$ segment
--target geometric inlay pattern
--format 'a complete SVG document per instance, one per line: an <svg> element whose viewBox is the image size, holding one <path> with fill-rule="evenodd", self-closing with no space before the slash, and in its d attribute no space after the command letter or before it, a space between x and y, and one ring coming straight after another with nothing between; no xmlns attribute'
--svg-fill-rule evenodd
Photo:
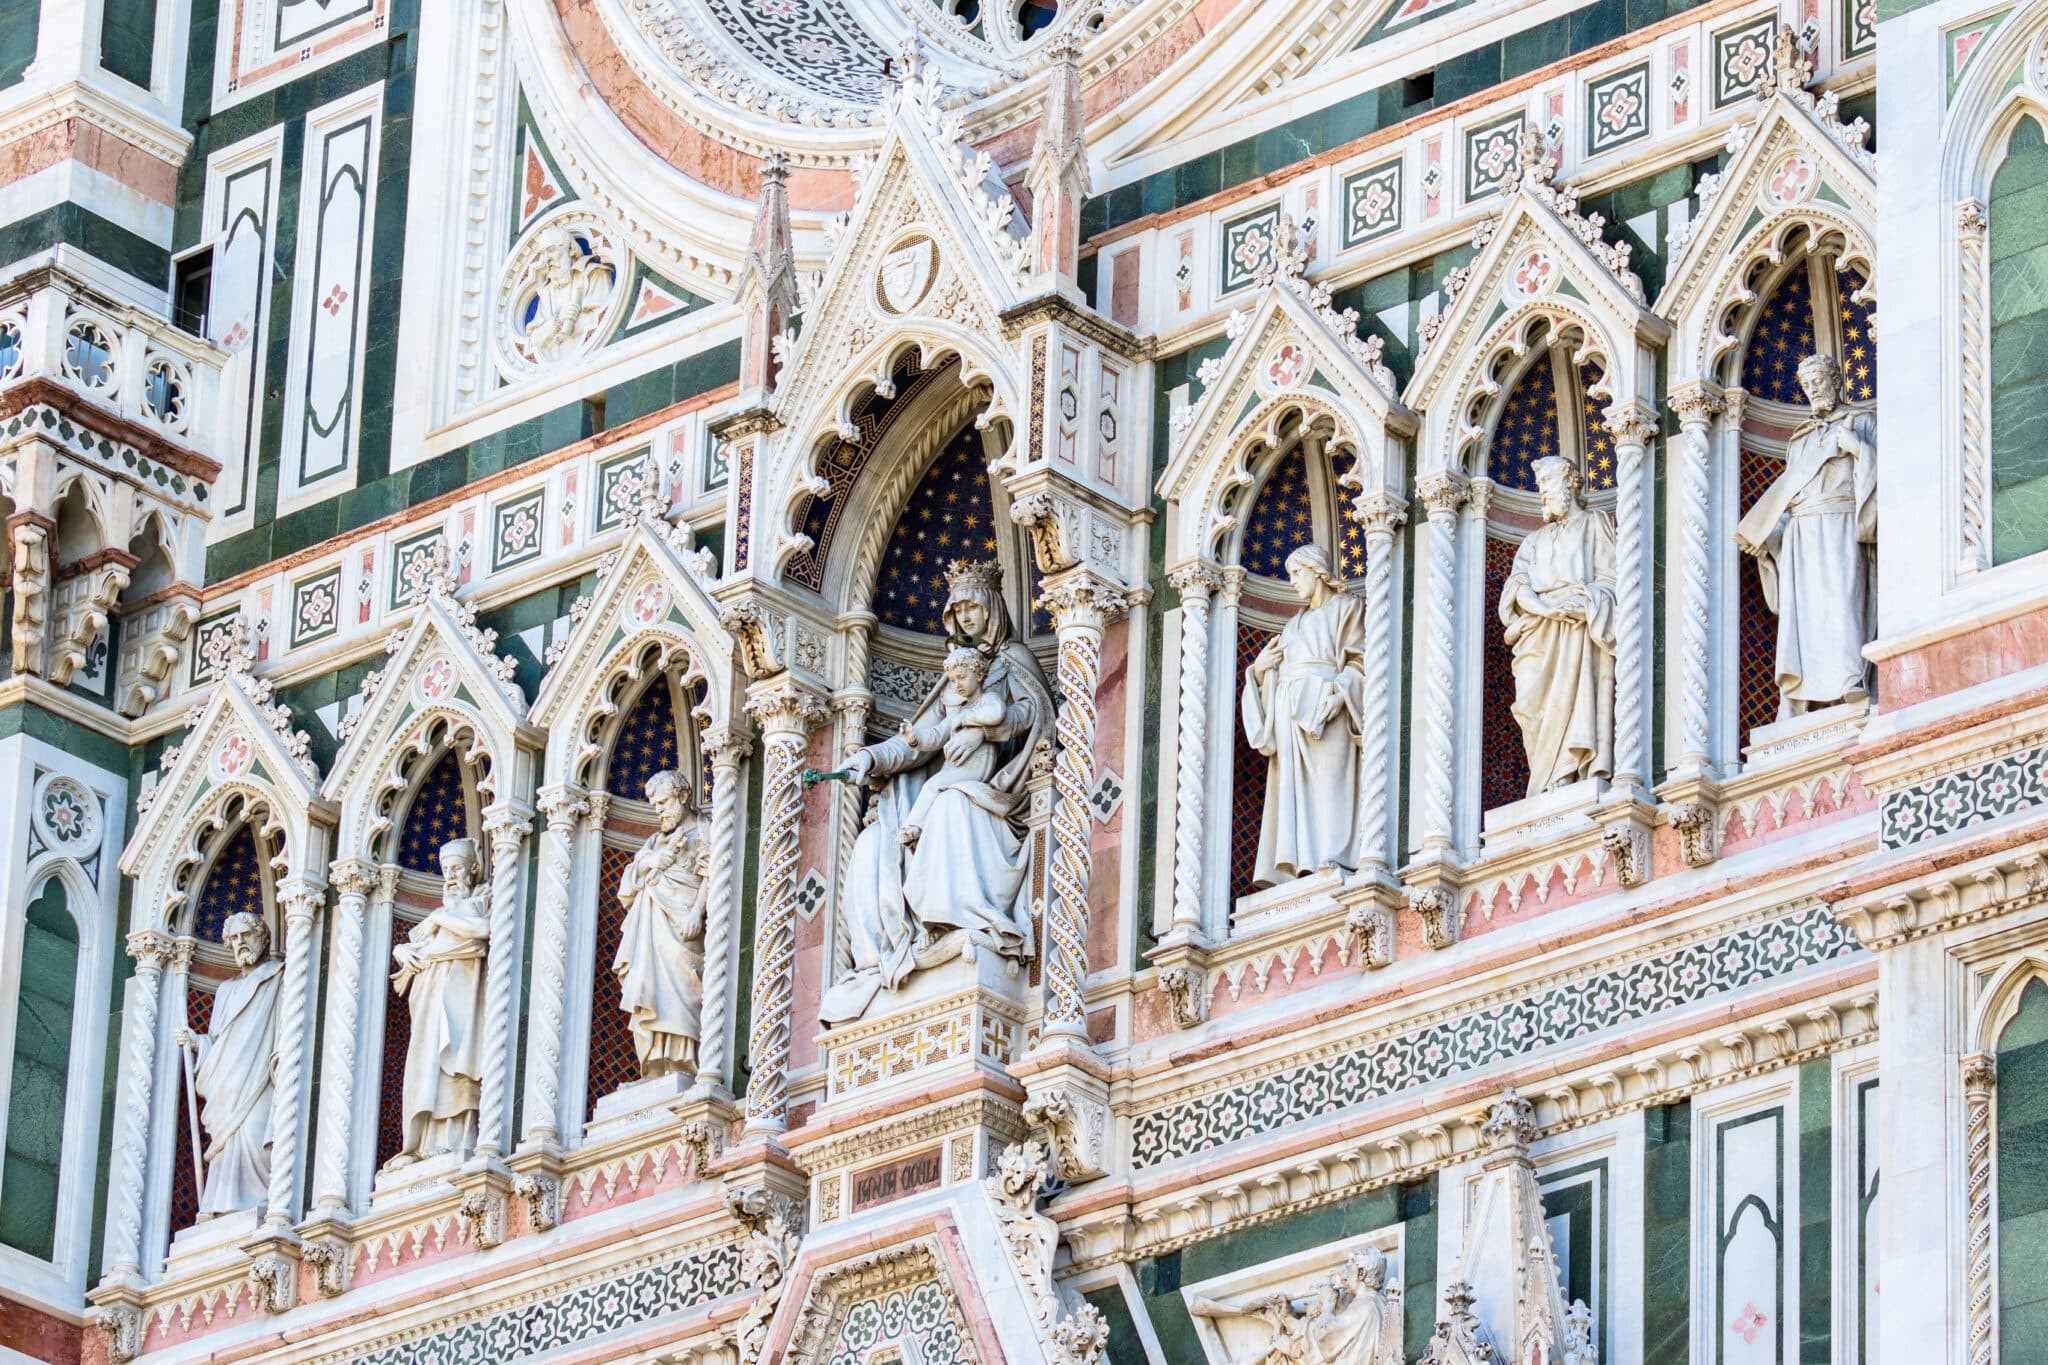
<svg viewBox="0 0 2048 1365"><path fill-rule="evenodd" d="M646 1267L407 1342L384 1347L349 1359L348 1365L441 1365L445 1362L507 1362L526 1359L690 1309L738 1291L741 1248L735 1242L699 1250L662 1264Z"/></svg>
<svg viewBox="0 0 2048 1365"><path fill-rule="evenodd" d="M848 1310L827 1365L862 1365L877 1357L882 1348L893 1346L897 1349L885 1358L918 1362L922 1365L974 1365L975 1358L962 1339L946 1289L938 1280L927 1280L907 1289L898 1289L855 1303Z"/></svg>
<svg viewBox="0 0 2048 1365"><path fill-rule="evenodd" d="M1401 220L1400 190L1402 162L1397 159L1347 177L1343 182L1342 199L1344 214L1342 244L1346 250L1398 230Z"/></svg>
<svg viewBox="0 0 2048 1365"><path fill-rule="evenodd" d="M1520 140L1526 121L1522 114L1519 113L1468 133L1465 142L1465 200L1469 202L1498 193L1510 169L1516 166Z"/></svg>
<svg viewBox="0 0 2048 1365"><path fill-rule="evenodd" d="M621 1086L640 1080L639 1062L631 1032L630 1019L621 1006L621 983L612 966L621 942L626 908L617 893L623 873L636 850L606 847L601 851L589 1052L586 1076L586 1121L593 1117L598 1100Z"/></svg>
<svg viewBox="0 0 2048 1365"><path fill-rule="evenodd" d="M1578 978L1395 1036L1364 1042L1338 1055L1138 1114L1133 1127L1133 1165L1148 1168L1327 1116L1378 1098L1438 1082L1739 989L1749 988L1801 969L1862 952L1853 933L1836 921L1826 906L1813 906L1789 917L1750 926L1648 958L1582 974Z"/></svg>
<svg viewBox="0 0 2048 1365"><path fill-rule="evenodd" d="M1253 284L1262 270L1270 267L1279 226L1280 206L1276 203L1225 223L1222 230L1219 294L1227 295Z"/></svg>
<svg viewBox="0 0 2048 1365"><path fill-rule="evenodd" d="M1942 836L2048 803L2048 748L2039 748L1995 759L1885 794L1881 808L1881 848L1892 849Z"/></svg>
<svg viewBox="0 0 2048 1365"><path fill-rule="evenodd" d="M1599 155L1649 136L1648 63L1643 63L1589 82L1587 88L1588 140L1587 155Z"/></svg>
<svg viewBox="0 0 2048 1365"><path fill-rule="evenodd" d="M1738 749L1747 745L1751 730L1777 720L1780 699L1776 673L1777 618L1765 599L1757 560L1744 554L1738 567L1737 673ZM1743 515L1755 504L1783 469L1781 459L1746 448L1741 451L1738 469L1738 508Z"/></svg>
<svg viewBox="0 0 2048 1365"><path fill-rule="evenodd" d="M934 637L946 634L942 614L949 592L946 569L956 559L983 561L997 556L996 528L982 436L970 422L947 444L915 487L892 533L878 570L872 606L881 622Z"/></svg>
<svg viewBox="0 0 2048 1365"><path fill-rule="evenodd" d="M1239 707L1233 706L1233 791L1230 854L1230 891L1233 902L1257 890L1256 870L1270 759L1251 746L1245 732ZM1239 621L1235 697L1241 697L1248 668L1278 632Z"/></svg>
<svg viewBox="0 0 2048 1365"><path fill-rule="evenodd" d="M1718 110L1749 96L1755 91L1770 66L1772 42L1777 24L1776 15L1772 13L1740 26L1714 34L1713 40L1713 74L1712 107Z"/></svg>

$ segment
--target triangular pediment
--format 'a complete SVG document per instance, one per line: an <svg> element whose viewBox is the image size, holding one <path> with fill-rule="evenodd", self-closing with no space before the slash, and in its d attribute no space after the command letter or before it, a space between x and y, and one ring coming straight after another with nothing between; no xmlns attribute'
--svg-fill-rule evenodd
<svg viewBox="0 0 2048 1365"><path fill-rule="evenodd" d="M776 394L772 409L785 426L795 428L799 447L818 425L834 419L819 405L857 376L886 385L898 338L965 340L963 363L969 377L1002 363L1002 315L1024 299L1031 265L1026 221L987 156L963 146L957 115L943 114L916 93L900 94L875 160L856 177L857 200L843 226L832 232L829 262L805 303L804 326L781 370L793 378Z"/></svg>
<svg viewBox="0 0 2048 1365"><path fill-rule="evenodd" d="M1469 369L1469 362L1485 341L1535 313L1552 312L1575 317L1597 330L1596 342L1608 353L1615 393L1635 392L1635 375L1614 376L1615 369L1633 368L1644 345L1662 342L1669 329L1647 306L1640 281L1627 266L1628 248L1604 242L1602 220L1577 214L1575 194L1527 176L1510 192L1502 216L1482 228L1476 239L1479 249L1448 307L1426 329L1427 342L1403 396L1410 408L1421 412L1437 407Z"/></svg>
<svg viewBox="0 0 2048 1365"><path fill-rule="evenodd" d="M1398 493L1399 461L1388 458L1389 437L1404 438L1415 432L1417 420L1396 394L1393 372L1379 358L1379 338L1355 335L1356 316L1332 311L1326 290L1284 273L1265 287L1249 309L1232 315L1230 346L1203 377L1203 393L1181 420L1185 433L1155 487L1161 496L1181 508L1179 558L1207 556L1232 523L1220 510L1229 492L1251 481L1246 433L1276 424L1286 414L1301 410L1328 414L1338 424L1330 443L1352 445L1372 468L1360 468L1361 492L1381 488Z"/></svg>
<svg viewBox="0 0 2048 1365"><path fill-rule="evenodd" d="M336 807L323 797L305 732L293 729L289 710L271 700L270 684L251 675L245 665L228 667L178 745L166 751L168 761L156 786L137 801L141 816L120 861L121 870L138 881L138 905L157 918L154 924L135 926L164 928L172 923L183 898L172 890L170 874L175 867L198 856L195 841L232 796L238 793L268 809L266 829L283 837L283 853L296 873L324 879L325 868L305 865L314 826L331 828L337 821Z"/></svg>
<svg viewBox="0 0 2048 1365"><path fill-rule="evenodd" d="M556 652L529 713L530 724L547 732L568 726L579 738L565 743L566 730L550 739L550 780L575 780L595 753L584 725L592 708L604 704L607 682L623 667L630 671L644 641L688 648L691 668L703 678L710 725L732 724L742 687L734 636L720 623L720 612L701 579L669 538L670 526L651 517L635 526L600 576L594 594L577 609L582 613Z"/></svg>
<svg viewBox="0 0 2048 1365"><path fill-rule="evenodd" d="M1719 320L1731 292L1743 289L1747 261L1758 247L1775 252L1795 223L1821 234L1839 234L1845 256L1873 266L1877 197L1875 156L1862 145L1866 131L1859 120L1846 126L1834 117L1835 99L1792 88L1771 95L1754 119L1736 123L1729 135L1730 159L1721 174L1701 180L1696 208L1655 309L1680 328L1686 354L1693 356L1704 374L1737 340L1719 333Z"/></svg>
<svg viewBox="0 0 2048 1365"><path fill-rule="evenodd" d="M492 637L476 629L472 613L444 592L428 592L381 670L363 705L344 722L347 733L322 790L352 813L366 813L378 803L368 797L406 752L423 751L442 722L474 729L476 740L492 760L491 781L496 801L524 795L523 756L544 746L545 734L525 721L526 699L512 676L513 662L495 653Z"/></svg>

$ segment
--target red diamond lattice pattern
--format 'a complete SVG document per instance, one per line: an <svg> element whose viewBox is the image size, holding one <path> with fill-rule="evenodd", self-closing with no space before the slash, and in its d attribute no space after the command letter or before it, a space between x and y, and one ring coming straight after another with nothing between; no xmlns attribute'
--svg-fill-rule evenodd
<svg viewBox="0 0 2048 1365"><path fill-rule="evenodd" d="M1515 696L1511 651L1498 621L1497 606L1513 565L1518 543L1497 537L1489 537L1486 543L1486 584L1482 607L1484 611L1483 694L1480 761L1482 810L1492 810L1527 796L1529 769L1521 733L1512 713Z"/></svg>
<svg viewBox="0 0 2048 1365"><path fill-rule="evenodd" d="M630 850L607 847L602 849L595 945L589 1057L587 1071L586 1121L593 1116L598 1099L639 1078L639 1067L628 1020L621 1007L620 986L612 965L621 941L625 908L618 896L619 883L634 854Z"/></svg>
<svg viewBox="0 0 2048 1365"><path fill-rule="evenodd" d="M185 1091L184 1068L180 1060L175 1087L176 1118L169 1227L172 1235L193 1225L197 1218L200 1191L193 1162L190 1111ZM214 996L212 992L195 984L187 986L186 1009L187 1026L195 1036L204 1033L209 1027Z"/></svg>
<svg viewBox="0 0 2048 1365"><path fill-rule="evenodd" d="M403 1079L410 1038L410 1016L408 1002L387 985L387 999L381 1058L377 1135L374 1164L379 1169L400 1151L404 1138ZM411 931L414 921L394 916L392 933L394 942Z"/></svg>
<svg viewBox="0 0 2048 1365"><path fill-rule="evenodd" d="M1739 569L1738 684L1738 747L1747 745L1752 729L1775 721L1780 703L1775 673L1776 617L1765 601L1756 559L1744 554ZM1741 511L1746 514L1764 493L1782 469L1781 460L1746 448L1740 453L1739 498Z"/></svg>
<svg viewBox="0 0 2048 1365"><path fill-rule="evenodd" d="M1249 624L1239 623L1232 726L1234 743L1230 858L1232 901L1256 891L1255 877L1269 759L1251 746L1243 727L1241 707L1234 700L1242 697L1246 674L1252 662L1278 632Z"/></svg>

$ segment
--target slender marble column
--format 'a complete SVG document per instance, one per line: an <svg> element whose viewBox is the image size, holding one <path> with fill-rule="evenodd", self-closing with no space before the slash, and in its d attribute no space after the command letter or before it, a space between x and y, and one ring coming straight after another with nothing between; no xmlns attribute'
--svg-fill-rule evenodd
<svg viewBox="0 0 2048 1365"><path fill-rule="evenodd" d="M1416 488L1428 511L1424 537L1427 573L1422 588L1425 605L1423 670L1421 703L1423 768L1419 826L1422 851L1448 855L1455 843L1455 796L1456 642L1458 581L1457 552L1460 511L1469 494L1468 480L1459 472L1444 470L1422 476Z"/></svg>
<svg viewBox="0 0 2048 1365"><path fill-rule="evenodd" d="M748 1136L774 1136L786 1130L795 948L795 897L804 794L800 778L809 732L827 718L827 708L807 689L784 675L763 685L748 702L748 711L761 727L766 760L760 839L760 895L757 927L750 1060L753 1069L747 1096L745 1132Z"/></svg>
<svg viewBox="0 0 2048 1365"><path fill-rule="evenodd" d="M516 966L519 961L524 882L524 845L530 829L530 816L514 808L500 808L487 814L485 826L491 849L491 879L490 946L486 961L484 1033L476 1155L489 1159L504 1154L509 1117L508 1087L513 1029L513 999L517 986Z"/></svg>
<svg viewBox="0 0 2048 1365"><path fill-rule="evenodd" d="M129 935L126 947L137 968L126 988L118 1111L106 1251L110 1278L139 1278L142 1249L143 1200L149 1164L149 1144L164 971L172 953L173 939L157 930L141 930Z"/></svg>
<svg viewBox="0 0 2048 1365"><path fill-rule="evenodd" d="M1679 741L1675 767L1705 771L1713 765L1711 620L1713 563L1711 455L1711 426L1724 404L1703 385L1691 385L1672 394L1671 403L1681 422L1681 447L1678 461L1679 509L1678 691Z"/></svg>
<svg viewBox="0 0 2048 1365"><path fill-rule="evenodd" d="M1175 879L1171 934L1183 938L1198 936L1202 928L1205 787L1209 700L1211 595L1221 586L1221 574L1208 563L1193 562L1175 569L1168 577L1181 598L1179 699L1175 767Z"/></svg>
<svg viewBox="0 0 2048 1365"><path fill-rule="evenodd" d="M538 804L545 820L541 846L541 879L535 918L536 949L533 958L529 1034L521 1147L543 1146L558 1141L559 1102L565 1030L566 973L569 956L569 917L576 830L591 808L585 790L576 784L548 786L539 793Z"/></svg>
<svg viewBox="0 0 2048 1365"><path fill-rule="evenodd" d="M364 922L370 895L376 883L376 868L365 860L352 858L333 862L328 876L338 895L330 931L324 1049L318 1125L314 1198L316 1212L341 1213L349 1199L349 1155L353 1145L356 1120L356 1079L362 996Z"/></svg>
<svg viewBox="0 0 2048 1365"><path fill-rule="evenodd" d="M729 1093L728 1033L732 1014L734 933L739 915L738 872L744 861L740 815L744 761L752 753L752 743L739 727L721 727L706 734L703 744L713 766L711 826L711 864L707 898L709 908L705 930L704 974L695 1090L706 1093Z"/></svg>
<svg viewBox="0 0 2048 1365"><path fill-rule="evenodd" d="M1964 1059L1965 1138L1966 1284L1967 1344L1969 1365L1992 1365L1998 1359L1995 1336L1997 1313L1992 1136L1994 1123L1997 1074L1995 1057L1974 1053Z"/></svg>
<svg viewBox="0 0 2048 1365"><path fill-rule="evenodd" d="M1648 527L1650 509L1647 488L1647 443L1655 429L1647 414L1617 404L1606 411L1606 423L1615 443L1617 466L1617 586L1614 787L1643 786L1649 774L1647 695L1651 672L1648 623L1650 537Z"/></svg>
<svg viewBox="0 0 2048 1365"><path fill-rule="evenodd" d="M284 966L279 998L272 1100L271 1167L265 1226L285 1230L297 1221L300 1136L304 1128L304 1115L300 1112L304 1059L309 1048L307 1018L310 1011L314 919L325 898L324 888L303 880L296 880L279 889L277 898L285 920Z"/></svg>
<svg viewBox="0 0 2048 1365"><path fill-rule="evenodd" d="M1058 644L1057 679L1062 698L1056 724L1055 797L1052 816L1051 897L1047 910L1044 979L1046 996L1042 1036L1087 1040L1082 988L1085 979L1091 866L1089 795L1093 782L1098 688L1103 632L1108 619L1123 608L1123 593L1082 570L1046 587L1042 596L1054 619Z"/></svg>
<svg viewBox="0 0 2048 1365"><path fill-rule="evenodd" d="M1388 795L1393 757L1393 717L1386 701L1392 689L1394 536L1407 519L1403 502L1383 490L1361 496L1349 511L1365 529L1367 556L1365 591L1365 694L1379 709L1362 731L1362 781L1356 827L1360 836L1354 841L1362 867L1385 864L1392 855L1388 845Z"/></svg>

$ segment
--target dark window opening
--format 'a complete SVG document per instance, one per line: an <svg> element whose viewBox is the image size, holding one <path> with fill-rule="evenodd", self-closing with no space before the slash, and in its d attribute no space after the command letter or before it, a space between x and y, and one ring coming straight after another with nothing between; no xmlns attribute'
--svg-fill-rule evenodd
<svg viewBox="0 0 2048 1365"><path fill-rule="evenodd" d="M606 397L603 393L587 397L584 401L586 435L596 435L606 430Z"/></svg>
<svg viewBox="0 0 2048 1365"><path fill-rule="evenodd" d="M1435 73L1434 68L1402 79L1402 102L1404 106L1415 106L1434 99Z"/></svg>
<svg viewBox="0 0 2048 1365"><path fill-rule="evenodd" d="M213 247L209 246L173 262L172 299L174 326L194 336L206 337L209 313Z"/></svg>

